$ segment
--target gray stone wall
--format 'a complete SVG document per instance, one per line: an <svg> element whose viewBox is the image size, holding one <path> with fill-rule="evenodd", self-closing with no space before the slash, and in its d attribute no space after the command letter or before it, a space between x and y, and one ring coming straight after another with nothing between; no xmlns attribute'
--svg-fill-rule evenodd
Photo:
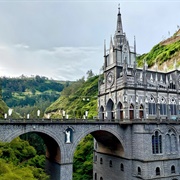
<svg viewBox="0 0 180 180"><path fill-rule="evenodd" d="M124 139L127 148L125 148L125 157L112 156L111 154L104 154L97 151L98 149L95 150L95 153L97 160L94 164L94 180L95 180L95 173L97 173L98 178L102 177L106 180L119 180L119 177L121 177L121 180L134 179L162 179L167 180L180 179L180 148L179 144L180 140L180 125L175 123L171 124L144 124L141 123L137 124L132 124L127 127L132 130L128 133L124 131L125 135L123 141ZM152 138L155 134L156 131L162 138L161 147L162 145L162 151L158 153L153 153L152 147ZM170 143L167 147L167 141L166 136L169 134L170 139ZM122 162L124 165L124 172L121 172L120 165ZM112 161L113 165L110 169L109 164L110 159ZM103 164L100 163L100 158L103 158ZM159 173L157 172L157 168L159 168ZM171 151L167 150L170 149Z"/></svg>

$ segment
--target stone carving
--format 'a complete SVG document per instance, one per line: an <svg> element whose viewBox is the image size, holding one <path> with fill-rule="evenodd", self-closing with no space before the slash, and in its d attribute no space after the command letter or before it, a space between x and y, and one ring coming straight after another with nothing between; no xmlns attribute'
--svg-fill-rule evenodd
<svg viewBox="0 0 180 180"><path fill-rule="evenodd" d="M71 134L71 131L67 129L65 132L66 136L66 143L71 143L71 139L70 141L71 137L70 138Z"/></svg>

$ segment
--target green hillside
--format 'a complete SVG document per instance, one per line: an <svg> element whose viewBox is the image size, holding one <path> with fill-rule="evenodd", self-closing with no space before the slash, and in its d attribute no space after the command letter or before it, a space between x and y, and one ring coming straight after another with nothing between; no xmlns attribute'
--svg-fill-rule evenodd
<svg viewBox="0 0 180 180"><path fill-rule="evenodd" d="M177 31L173 36L159 43L152 48L150 52L142 55L137 58L137 63L139 67L143 67L143 63L145 60L150 68L157 62L158 65L160 70L163 69L163 68L165 61L168 67L168 70L170 70L174 68L173 66L175 59L177 62L176 66L178 67L180 64L180 31Z"/></svg>
<svg viewBox="0 0 180 180"><path fill-rule="evenodd" d="M98 83L98 76L96 76L89 78L86 82L83 78L73 83L69 86L65 88L64 89L61 94L60 98L59 98L52 104L46 109L45 114L50 113L52 118L62 118L62 111L64 110L69 116L69 118L82 118L86 110L87 112L88 110L88 118L92 118L96 116L97 116L97 103Z"/></svg>
<svg viewBox="0 0 180 180"><path fill-rule="evenodd" d="M2 99L0 97L0 119L3 119L4 118L4 114L8 111L8 107Z"/></svg>
<svg viewBox="0 0 180 180"><path fill-rule="evenodd" d="M41 111L41 116L43 116L44 112L45 109L60 96L60 92L62 91L64 87L69 85L70 82L66 82L51 80L45 77L43 77L36 75L38 76L32 77L28 77L22 76L18 78L11 78L3 77L1 78L2 90L2 98L7 105L9 107L14 109L14 111L18 112L21 117L28 115L26 114L30 114L30 118L36 117L37 111L39 108Z"/></svg>
<svg viewBox="0 0 180 180"><path fill-rule="evenodd" d="M49 176L45 174L44 170L43 169L45 165L45 155L37 155L37 153L34 147L30 146L28 142L20 139L21 138L17 138L12 141L12 142L8 143L0 142L0 180L20 180L24 179L27 180L48 180Z"/></svg>

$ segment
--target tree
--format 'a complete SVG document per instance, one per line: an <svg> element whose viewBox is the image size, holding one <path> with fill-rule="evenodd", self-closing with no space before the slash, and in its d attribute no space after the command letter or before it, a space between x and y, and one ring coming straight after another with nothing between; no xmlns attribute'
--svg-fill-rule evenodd
<svg viewBox="0 0 180 180"><path fill-rule="evenodd" d="M88 79L94 76L94 74L92 70L90 70L92 69L88 70L86 74L87 74L87 79Z"/></svg>

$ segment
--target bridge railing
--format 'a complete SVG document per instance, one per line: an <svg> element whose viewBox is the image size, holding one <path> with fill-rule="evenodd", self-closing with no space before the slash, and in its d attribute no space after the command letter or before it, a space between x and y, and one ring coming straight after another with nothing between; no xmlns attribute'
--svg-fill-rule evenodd
<svg viewBox="0 0 180 180"><path fill-rule="evenodd" d="M0 123L114 123L127 124L144 123L158 123L156 124L165 123L169 124L172 123L180 123L180 119L146 119L48 119L42 118L44 119L0 119Z"/></svg>

